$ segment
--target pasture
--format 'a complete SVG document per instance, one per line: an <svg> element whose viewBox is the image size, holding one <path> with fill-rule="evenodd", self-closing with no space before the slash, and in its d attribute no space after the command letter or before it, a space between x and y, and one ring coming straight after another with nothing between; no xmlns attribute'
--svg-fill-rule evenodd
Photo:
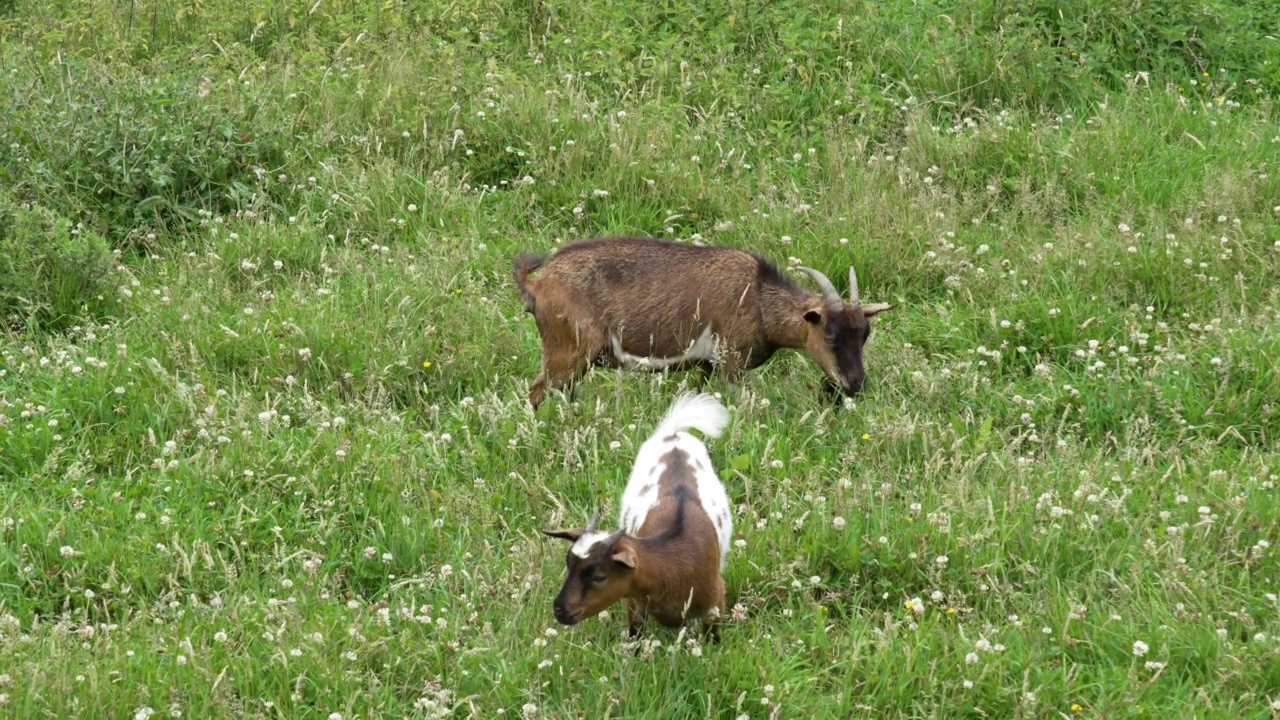
<svg viewBox="0 0 1280 720"><path fill-rule="evenodd" d="M1077 3L550 0L171 2L0 1L0 715L18 718L892 718L1280 717L1280 333L1280 6L1257 2ZM535 413L526 399L541 356L538 335L510 276L517 252L545 254L578 237L642 233L757 251L813 289L791 266L817 267L842 291L852 263L864 302L895 304L872 322L864 393L838 406L820 396L821 370L803 354L786 351L747 375L742 396L711 379L731 411L728 429L707 446L735 509L722 642L660 628L627 643L623 607L569 629L555 624L551 605L563 579L565 545L540 530L583 525L597 507L610 530L637 447L695 375L592 371L572 401L553 393Z"/></svg>

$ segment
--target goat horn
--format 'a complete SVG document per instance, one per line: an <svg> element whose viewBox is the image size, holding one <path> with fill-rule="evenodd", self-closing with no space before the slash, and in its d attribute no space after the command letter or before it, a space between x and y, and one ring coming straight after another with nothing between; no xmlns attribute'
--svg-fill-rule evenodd
<svg viewBox="0 0 1280 720"><path fill-rule="evenodd" d="M803 266L797 266L797 269L807 274L819 285L822 290L822 297L827 303L842 304L838 293L829 279L823 274L815 269Z"/></svg>
<svg viewBox="0 0 1280 720"><path fill-rule="evenodd" d="M594 513L590 521L585 529L586 532L590 532L595 530L599 517L599 509L597 508Z"/></svg>
<svg viewBox="0 0 1280 720"><path fill-rule="evenodd" d="M860 304L858 286L856 273L852 264L849 269L850 295L850 303L854 305Z"/></svg>

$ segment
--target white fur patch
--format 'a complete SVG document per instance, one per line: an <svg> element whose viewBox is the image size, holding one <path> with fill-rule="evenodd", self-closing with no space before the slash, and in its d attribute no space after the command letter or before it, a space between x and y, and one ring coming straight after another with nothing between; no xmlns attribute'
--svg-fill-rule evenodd
<svg viewBox="0 0 1280 720"><path fill-rule="evenodd" d="M704 510L716 526L719 543L721 569L725 566L733 532L731 505L724 488L713 469L710 457L699 441L697 454L691 453L691 464L694 459L702 461L701 469L695 471L699 496Z"/></svg>
<svg viewBox="0 0 1280 720"><path fill-rule="evenodd" d="M610 533L598 531L593 531L582 534L573 544L570 549L573 554L580 558L587 558L590 554L595 545L609 537Z"/></svg>
<svg viewBox="0 0 1280 720"><path fill-rule="evenodd" d="M676 401L655 432L640 448L622 499L620 524L627 533L634 535L638 533L658 499L658 481L667 467L664 457L674 449L683 450L703 509L716 528L719 545L721 569L725 565L733 530L731 506L724 488L716 474L710 457L703 442L688 432L688 428L695 428L710 436L718 436L727 423L727 412L713 396L703 394L696 396L683 396Z"/></svg>
<svg viewBox="0 0 1280 720"><path fill-rule="evenodd" d="M711 326L707 325L699 336L683 354L670 358L657 358L633 355L624 351L622 347L620 338L616 335L610 335L611 347L615 358L623 365L629 367L654 368L662 368L674 366L686 362L703 360L708 361L715 361L717 356L715 339L711 330Z"/></svg>

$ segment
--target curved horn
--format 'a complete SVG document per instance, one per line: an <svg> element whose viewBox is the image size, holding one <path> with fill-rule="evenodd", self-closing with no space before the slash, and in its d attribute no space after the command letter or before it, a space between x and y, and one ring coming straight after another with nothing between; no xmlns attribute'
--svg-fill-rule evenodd
<svg viewBox="0 0 1280 720"><path fill-rule="evenodd" d="M851 264L849 271L850 293L850 303L854 305L860 305L858 286L855 269Z"/></svg>
<svg viewBox="0 0 1280 720"><path fill-rule="evenodd" d="M586 527L584 532L591 532L596 530L596 526L599 518L599 510L597 507L590 521Z"/></svg>
<svg viewBox="0 0 1280 720"><path fill-rule="evenodd" d="M827 303L842 304L840 297L830 280L823 274L815 269L803 266L797 266L797 269L809 275L820 287L822 291L822 297Z"/></svg>

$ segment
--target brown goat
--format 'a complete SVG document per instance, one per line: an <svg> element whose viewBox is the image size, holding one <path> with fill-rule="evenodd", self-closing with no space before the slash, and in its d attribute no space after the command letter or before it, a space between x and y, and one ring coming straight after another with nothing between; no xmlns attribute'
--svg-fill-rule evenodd
<svg viewBox="0 0 1280 720"><path fill-rule="evenodd" d="M743 371L761 366L780 348L803 348L828 376L827 388L856 396L866 381L861 352L870 332L869 318L894 306L889 304L860 304L855 271L850 267L850 301L844 302L825 275L811 268L801 267L821 288L821 295L802 288L761 257L736 249L695 246L651 238L600 238L571 243L546 259L520 252L512 271L528 312L533 314L542 342L542 370L530 387L529 401L536 409L549 389L565 388L593 366L639 368L652 370L701 368L705 377L715 365L729 384L736 385Z"/></svg>
<svg viewBox="0 0 1280 720"><path fill-rule="evenodd" d="M566 557L567 578L553 605L555 619L563 625L574 625L602 611L621 599L627 599L628 633L633 636L646 616L666 627L678 627L688 619L700 618L718 638L715 622L723 612L725 591L721 575L733 529L730 503L703 443L686 431L693 427L712 437L719 436L727 422L727 411L712 395L685 395L678 398L649 439L641 446L622 499L620 518L622 529L611 534L596 529L598 512L584 529L542 531L547 535L572 542Z"/></svg>

